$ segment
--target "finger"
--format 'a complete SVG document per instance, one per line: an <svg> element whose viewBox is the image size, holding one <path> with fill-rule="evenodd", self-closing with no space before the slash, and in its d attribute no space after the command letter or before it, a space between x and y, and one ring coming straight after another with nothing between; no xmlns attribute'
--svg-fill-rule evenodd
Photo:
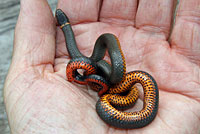
<svg viewBox="0 0 200 134"><path fill-rule="evenodd" d="M137 0L104 0L102 6L100 16L100 21L105 22L118 24L123 25L134 25L136 12L137 8Z"/></svg>
<svg viewBox="0 0 200 134"><path fill-rule="evenodd" d="M156 33L160 35L166 39L168 38L170 30L172 16L173 8L173 0L140 0L136 17L136 27L140 29L144 30L151 33Z"/></svg>
<svg viewBox="0 0 200 134"><path fill-rule="evenodd" d="M61 9L66 13L69 18L71 23L74 24L85 22L93 22L98 20L99 9L100 5L100 0L86 0L88 1L82 0L59 0L58 2L58 6L57 8Z"/></svg>
<svg viewBox="0 0 200 134"><path fill-rule="evenodd" d="M172 48L182 55L186 56L191 60L196 63L200 63L199 59L200 57L200 44L199 46L200 38L200 0L181 0L179 4L176 16L176 22L174 26L171 38L171 42Z"/></svg>
<svg viewBox="0 0 200 134"><path fill-rule="evenodd" d="M21 6L20 13L16 27L15 31L15 35L14 50L13 59L12 63L18 65L27 67L28 66L34 66L44 64L53 64L54 60L55 52L55 21L50 8L46 0L21 0Z"/></svg>

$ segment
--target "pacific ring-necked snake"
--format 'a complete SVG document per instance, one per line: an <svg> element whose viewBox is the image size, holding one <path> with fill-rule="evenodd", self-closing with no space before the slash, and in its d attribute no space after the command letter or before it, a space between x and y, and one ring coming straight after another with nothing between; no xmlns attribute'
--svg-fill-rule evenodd
<svg viewBox="0 0 200 134"><path fill-rule="evenodd" d="M103 90L99 90L99 94L100 98L97 102L96 106L96 110L101 119L110 125L116 127L125 129L140 128L145 126L152 122L156 115L158 110L159 96L158 88L156 82L153 77L149 74L143 71L133 71L126 74L126 68L125 61L118 39L114 35L110 34L104 34L99 37L96 42L92 56L88 58L82 54L80 52L77 47L73 32L70 24L69 20L62 10L58 9L56 11L56 16L59 24L65 36L66 44L68 52L71 58L67 66L66 73L69 81L74 81L81 84L85 84L89 83L95 87L96 83ZM124 112L118 110L120 109L125 109L133 106L138 98L138 90L134 83L140 83L144 90L144 99L143 110L136 112ZM111 61L111 66L107 62L103 60L107 47ZM83 75L80 75L76 69L84 69L85 71ZM119 95L124 92L127 92L126 95Z"/></svg>

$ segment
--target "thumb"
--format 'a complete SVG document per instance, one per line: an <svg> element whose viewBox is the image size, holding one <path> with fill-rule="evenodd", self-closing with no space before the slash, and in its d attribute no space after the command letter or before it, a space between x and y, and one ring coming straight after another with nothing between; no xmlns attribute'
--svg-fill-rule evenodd
<svg viewBox="0 0 200 134"><path fill-rule="evenodd" d="M14 50L13 54L12 65L19 66L23 68L26 68L30 66L35 66L45 64L53 64L55 55L55 22L53 15L47 1L45 0L21 0L21 6L20 13L16 27L15 31Z"/></svg>

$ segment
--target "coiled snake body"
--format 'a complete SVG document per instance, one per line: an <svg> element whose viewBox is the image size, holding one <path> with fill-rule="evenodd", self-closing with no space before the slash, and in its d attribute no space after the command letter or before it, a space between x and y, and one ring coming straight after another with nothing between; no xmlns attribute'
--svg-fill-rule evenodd
<svg viewBox="0 0 200 134"><path fill-rule="evenodd" d="M104 34L99 37L96 42L93 53L91 57L86 57L78 50L72 29L69 20L65 14L60 9L56 9L56 16L59 24L65 36L67 49L71 59L67 66L66 73L67 77L70 82L74 81L80 84L90 84L91 88L99 92L100 99L97 102L96 106L96 110L101 119L112 126L120 128L128 129L144 127L145 126L152 122L156 115L158 110L159 97L158 88L156 82L152 76L146 72L142 71L133 71L126 74L126 68L125 59L120 46L118 39L112 34ZM144 90L144 101L143 110L136 112L123 112L118 109L125 109L133 106L138 98L138 90L135 84L140 83ZM111 59L111 65L103 60L107 48ZM85 71L83 75L78 73L77 69L84 69ZM128 91L127 95L120 96L120 94Z"/></svg>

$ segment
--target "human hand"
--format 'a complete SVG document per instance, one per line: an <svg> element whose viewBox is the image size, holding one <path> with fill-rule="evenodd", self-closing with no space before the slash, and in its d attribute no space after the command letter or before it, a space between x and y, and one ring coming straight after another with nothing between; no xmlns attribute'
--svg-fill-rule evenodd
<svg viewBox="0 0 200 134"><path fill-rule="evenodd" d="M143 70L148 72L153 75L158 84L159 90L159 108L158 113L154 121L144 128L129 130L116 129L105 124L98 116L95 110L95 105L98 99L97 94L83 86L70 83L66 80L65 71L69 58L66 48L63 34L59 27L55 27L55 20L47 3L45 0L21 0L21 9L15 33L14 49L12 63L5 83L4 96L11 132L23 134L28 133L60 133L120 133L144 133L148 134L153 133L166 133L181 134L188 133L195 134L200 131L200 75L200 63L198 59L200 55L199 41L200 41L198 18L200 0L181 0L176 23L171 33L170 43L167 41L170 34L170 27L172 15L173 4L173 0L157 1L140 0L137 8L137 1L129 0L125 1L111 0L104 0L102 4L98 0L83 1L77 2L60 0L58 3L58 8L62 9L69 17L72 24L78 46L80 50L84 55L89 56L92 52L95 41L101 33L113 33L118 37L126 59L127 67L127 71L138 70ZM136 108L142 108L140 104L136 103Z"/></svg>

